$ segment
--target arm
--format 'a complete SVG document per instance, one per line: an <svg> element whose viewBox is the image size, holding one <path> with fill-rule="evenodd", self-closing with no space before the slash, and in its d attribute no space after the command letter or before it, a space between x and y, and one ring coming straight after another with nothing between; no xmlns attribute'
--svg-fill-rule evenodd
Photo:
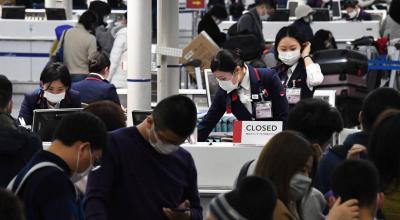
<svg viewBox="0 0 400 220"><path fill-rule="evenodd" d="M191 157L189 153L190 158L189 159L189 169L188 178L189 176L188 183L188 187L185 189L182 200L188 199L190 203L191 213L191 220L199 220L203 219L202 214L202 208L200 202L199 193L197 183L197 173L196 169L195 164L192 157Z"/></svg>
<svg viewBox="0 0 400 220"><path fill-rule="evenodd" d="M324 77L321 71L321 69L319 65L314 63L310 56L309 58L311 47L311 43L307 42L303 45L304 48L301 55L304 61L307 75L307 79L306 81L308 88L312 91L314 86L316 86L320 85L323 81Z"/></svg>
<svg viewBox="0 0 400 220"><path fill-rule="evenodd" d="M116 90L116 87L115 86L111 84L111 86L108 91L107 94L108 94L108 98L107 99L119 105L120 105L120 100Z"/></svg>
<svg viewBox="0 0 400 220"><path fill-rule="evenodd" d="M21 106L19 114L18 118L19 117L24 119L27 125L31 125L32 123L33 117L33 113L34 107L32 103L28 100L30 95L26 94L22 103Z"/></svg>
<svg viewBox="0 0 400 220"><path fill-rule="evenodd" d="M125 48L126 39L123 36L123 35L117 33L112 49L110 55L110 62L111 62L109 74L108 79L110 82L117 71L118 68L120 68L121 58Z"/></svg>
<svg viewBox="0 0 400 220"><path fill-rule="evenodd" d="M279 78L278 74L276 74L272 69L271 72L266 73L273 76L271 77L267 77L271 79L269 83L265 81L264 82L264 87L269 89L271 93L272 97L273 115L274 120L276 120L283 121L284 125L287 119L289 109L289 105L285 94L285 90Z"/></svg>
<svg viewBox="0 0 400 220"><path fill-rule="evenodd" d="M251 33L252 32L253 20L250 14L247 13L247 14L242 15L242 16L239 20L237 24L237 29L238 33L242 32L247 31Z"/></svg>
<svg viewBox="0 0 400 220"><path fill-rule="evenodd" d="M96 38L93 36L91 36L90 45L89 43L88 52L88 60L90 60L94 54L96 51L97 53L97 47Z"/></svg>

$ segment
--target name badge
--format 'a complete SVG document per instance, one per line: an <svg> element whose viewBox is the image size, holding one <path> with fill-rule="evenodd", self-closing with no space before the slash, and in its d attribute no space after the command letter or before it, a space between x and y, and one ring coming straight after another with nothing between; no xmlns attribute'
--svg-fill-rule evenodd
<svg viewBox="0 0 400 220"><path fill-rule="evenodd" d="M300 101L301 97L301 89L297 88L288 88L287 90L286 88L286 93L287 99L289 104L296 104Z"/></svg>
<svg viewBox="0 0 400 220"><path fill-rule="evenodd" d="M255 94L252 94L251 98L253 99L251 100L258 100L259 99L259 95Z"/></svg>
<svg viewBox="0 0 400 220"><path fill-rule="evenodd" d="M255 104L256 119L263 119L272 118L272 105L271 101L266 101L268 102L259 102Z"/></svg>

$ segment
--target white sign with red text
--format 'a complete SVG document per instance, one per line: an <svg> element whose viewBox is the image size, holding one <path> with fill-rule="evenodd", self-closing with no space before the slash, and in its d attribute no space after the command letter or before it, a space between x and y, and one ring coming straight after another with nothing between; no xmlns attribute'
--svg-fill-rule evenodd
<svg viewBox="0 0 400 220"><path fill-rule="evenodd" d="M233 142L235 143L248 144L264 146L273 136L277 134L283 130L283 125L282 121L235 121L233 131Z"/></svg>

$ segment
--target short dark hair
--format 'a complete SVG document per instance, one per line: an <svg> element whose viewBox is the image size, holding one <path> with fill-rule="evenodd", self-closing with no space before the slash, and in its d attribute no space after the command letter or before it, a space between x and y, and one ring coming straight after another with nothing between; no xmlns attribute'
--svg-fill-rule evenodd
<svg viewBox="0 0 400 220"><path fill-rule="evenodd" d="M238 66L242 67L244 66L244 62L243 61L240 57L240 52L239 50L235 51L225 49L220 51L219 51L212 60L210 66L210 67L213 73L214 72L218 70L221 71L233 73L237 65Z"/></svg>
<svg viewBox="0 0 400 220"><path fill-rule="evenodd" d="M225 6L220 4L216 4L218 5L215 5L209 10L207 14L214 16L219 19L222 20L228 19L227 18L228 16Z"/></svg>
<svg viewBox="0 0 400 220"><path fill-rule="evenodd" d="M84 111L90 112L99 117L104 123L108 131L112 131L121 128L126 127L126 118L125 114L120 105L118 105L112 101L104 100L105 101L100 101L92 103L85 107Z"/></svg>
<svg viewBox="0 0 400 220"><path fill-rule="evenodd" d="M24 220L25 218L24 216L23 205L19 198L10 192L4 189L0 189L0 219L15 220Z"/></svg>
<svg viewBox="0 0 400 220"><path fill-rule="evenodd" d="M335 196L336 197L340 197L342 202L352 199L357 199L360 207L369 207L376 201L379 190L379 176L378 172L376 168L372 163L365 160L347 160L338 166L333 172L331 182L332 190Z"/></svg>
<svg viewBox="0 0 400 220"><path fill-rule="evenodd" d="M375 165L379 171L381 184L381 190L388 194L392 193L392 189L398 189L400 186L400 141L400 113L396 113L389 116L382 120L372 131L368 150L368 154L371 160Z"/></svg>
<svg viewBox="0 0 400 220"><path fill-rule="evenodd" d="M107 137L106 128L103 122L98 117L91 113L82 111L80 112L72 113L65 116L57 127L54 134L54 140L58 140L67 146L71 146L78 141L89 142L92 150L105 150L107 143Z"/></svg>
<svg viewBox="0 0 400 220"><path fill-rule="evenodd" d="M275 38L275 42L274 46L275 52L275 57L279 62L279 56L278 47L281 40L286 37L295 38L293 39L297 40L301 47L305 43L305 39L303 35L295 26L291 25L290 26L286 26L281 28L278 32Z"/></svg>
<svg viewBox="0 0 400 220"><path fill-rule="evenodd" d="M97 0L98 1L92 1L89 6L88 10L93 11L97 16L97 25L107 25L103 20L104 16L109 15L111 12L111 6L106 2L101 1Z"/></svg>
<svg viewBox="0 0 400 220"><path fill-rule="evenodd" d="M12 98L12 92L13 94L12 88L12 84L8 79L6 76L0 74L0 109L3 109L7 107Z"/></svg>
<svg viewBox="0 0 400 220"><path fill-rule="evenodd" d="M306 99L302 100L293 107L289 113L288 118L287 125L287 129L294 130L299 132L303 134L307 139L313 143L318 143L322 147L329 141L332 136L333 132L340 132L343 128L343 121L340 113L335 107L331 107L328 103L320 99L316 99Z"/></svg>
<svg viewBox="0 0 400 220"><path fill-rule="evenodd" d="M79 19L79 23L83 25L84 26L86 30L95 30L93 29L97 26L98 20L96 13L92 12L94 11L87 10L81 15Z"/></svg>
<svg viewBox="0 0 400 220"><path fill-rule="evenodd" d="M192 100L185 96L179 95L174 95L164 99L156 105L152 113L153 118L155 127L158 130L169 130L180 137L185 138L189 136L193 132L197 122L197 110L195 105Z"/></svg>
<svg viewBox="0 0 400 220"><path fill-rule="evenodd" d="M70 88L71 84L71 78L70 73L68 69L64 64L60 63L52 63L48 65L47 65L42 72L40 78L40 80L43 84L47 83L51 83L55 81L60 80L63 84L66 87Z"/></svg>
<svg viewBox="0 0 400 220"><path fill-rule="evenodd" d="M99 52L95 52L89 61L89 71L92 73L99 73L104 69L107 67L110 67L111 63L109 58L105 53L101 52L97 51Z"/></svg>
<svg viewBox="0 0 400 220"><path fill-rule="evenodd" d="M374 123L378 116L383 112L388 109L400 109L400 93L392 88L379 88L372 91L366 96L364 100L361 108L362 114L362 120L361 122L364 130L367 132L371 130Z"/></svg>
<svg viewBox="0 0 400 220"><path fill-rule="evenodd" d="M255 6L261 5L265 5L266 7L270 7L276 9L276 2L273 0L255 0Z"/></svg>
<svg viewBox="0 0 400 220"><path fill-rule="evenodd" d="M358 1L356 0L346 0L344 3L343 9L344 7L344 9L349 8L356 8L357 4L358 6Z"/></svg>

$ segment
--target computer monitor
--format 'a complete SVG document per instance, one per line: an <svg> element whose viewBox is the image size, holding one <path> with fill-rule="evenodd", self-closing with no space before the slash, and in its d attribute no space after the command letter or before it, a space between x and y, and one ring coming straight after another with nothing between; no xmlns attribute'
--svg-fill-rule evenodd
<svg viewBox="0 0 400 220"><path fill-rule="evenodd" d="M205 69L204 72L206 85L206 89L208 105L210 108L213 99L214 99L215 96L220 87L219 86L218 82L212 72L211 69Z"/></svg>
<svg viewBox="0 0 400 220"><path fill-rule="evenodd" d="M329 9L323 8L314 8L315 13L313 15L313 20L316 21L330 21L330 16Z"/></svg>
<svg viewBox="0 0 400 220"><path fill-rule="evenodd" d="M47 20L66 20L66 12L64 8L47 8L45 9L46 13L46 16Z"/></svg>
<svg viewBox="0 0 400 220"><path fill-rule="evenodd" d="M151 115L152 111L153 110L133 110L132 113L132 117L133 123L135 126L138 125L145 120L147 116Z"/></svg>
<svg viewBox="0 0 400 220"><path fill-rule="evenodd" d="M287 4L287 9L289 9L290 13L290 17L295 17L295 10L297 7L299 3L297 2L299 1L288 1Z"/></svg>
<svg viewBox="0 0 400 220"><path fill-rule="evenodd" d="M289 21L289 9L277 9L272 16L271 15L270 21Z"/></svg>
<svg viewBox="0 0 400 220"><path fill-rule="evenodd" d="M331 9L332 13L332 17L334 20L338 20L342 18L341 11L341 7L340 0L334 0L336 1L332 1Z"/></svg>
<svg viewBox="0 0 400 220"><path fill-rule="evenodd" d="M25 19L25 6L2 6L2 19Z"/></svg>

